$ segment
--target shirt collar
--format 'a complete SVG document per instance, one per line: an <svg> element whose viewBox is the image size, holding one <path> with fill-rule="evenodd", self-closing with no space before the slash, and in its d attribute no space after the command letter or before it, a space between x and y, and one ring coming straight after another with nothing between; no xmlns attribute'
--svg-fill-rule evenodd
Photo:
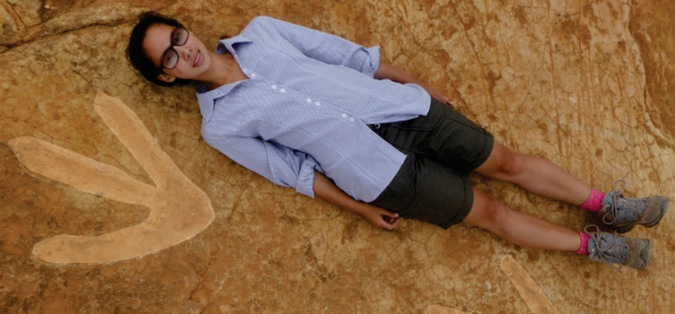
<svg viewBox="0 0 675 314"><path fill-rule="evenodd" d="M238 85L244 81L240 81L233 83L224 85L209 91L206 90L206 86L203 85L198 88L196 94L202 116L207 120L210 120L212 115L216 100L225 96L230 92ZM242 35L237 35L237 36L219 41L217 45L216 52L218 54L223 54L228 51L237 57L234 47L235 44L252 42L253 41Z"/></svg>
<svg viewBox="0 0 675 314"><path fill-rule="evenodd" d="M227 39L220 40L217 45L216 49L216 53L221 54L225 53L226 50L230 51L231 53L235 53L234 46L236 44L253 42L250 39L242 35L238 35Z"/></svg>

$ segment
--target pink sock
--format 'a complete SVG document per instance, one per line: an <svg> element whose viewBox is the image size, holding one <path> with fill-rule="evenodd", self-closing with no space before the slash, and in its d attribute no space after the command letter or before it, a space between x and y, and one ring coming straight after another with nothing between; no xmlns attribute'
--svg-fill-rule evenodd
<svg viewBox="0 0 675 314"><path fill-rule="evenodd" d="M602 208L602 202L604 198L604 194L593 188L588 198L585 202L585 203L581 205L582 208L592 212L599 212Z"/></svg>
<svg viewBox="0 0 675 314"><path fill-rule="evenodd" d="M588 255L588 243L590 236L586 233L582 231L579 231L580 241L581 242L580 247L575 253L581 255Z"/></svg>

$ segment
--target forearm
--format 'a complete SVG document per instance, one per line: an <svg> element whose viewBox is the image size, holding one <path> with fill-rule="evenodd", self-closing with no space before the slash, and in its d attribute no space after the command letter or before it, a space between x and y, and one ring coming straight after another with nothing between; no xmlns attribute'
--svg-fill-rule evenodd
<svg viewBox="0 0 675 314"><path fill-rule="evenodd" d="M343 192L330 180L321 173L315 171L313 186L315 196L323 199L333 204L358 214L373 225L377 227L392 230L396 228L400 221L398 214L390 212L384 209L365 203L357 201Z"/></svg>
<svg viewBox="0 0 675 314"><path fill-rule="evenodd" d="M413 75L407 71L394 66L385 62L380 61L379 66L374 76L377 79L388 79L402 84L413 83L420 86L426 90L430 95L430 96L447 104L452 105L452 103L443 93L439 91L429 84L425 82L420 80Z"/></svg>
<svg viewBox="0 0 675 314"><path fill-rule="evenodd" d="M344 209L351 211L362 216L367 209L368 204L359 202L346 194L341 190L329 179L319 172L315 171L313 187L315 196L316 196L333 204Z"/></svg>
<svg viewBox="0 0 675 314"><path fill-rule="evenodd" d="M377 79L388 79L397 82L405 84L406 83L414 83L420 85L425 84L413 75L407 71L382 61L381 60L379 66L374 76Z"/></svg>

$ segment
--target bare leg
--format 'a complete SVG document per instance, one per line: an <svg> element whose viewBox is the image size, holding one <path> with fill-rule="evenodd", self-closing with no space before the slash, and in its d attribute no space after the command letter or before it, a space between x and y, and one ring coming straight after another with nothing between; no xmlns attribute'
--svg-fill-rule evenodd
<svg viewBox="0 0 675 314"><path fill-rule="evenodd" d="M481 227L489 231L505 240L518 245L531 248L570 251L575 251L579 249L580 245L580 238L578 233L572 230L520 212L512 210L508 208L496 201L491 199L484 193L474 188L474 201L469 215L465 218L464 223Z"/></svg>
<svg viewBox="0 0 675 314"><path fill-rule="evenodd" d="M513 183L527 190L536 194L578 206L585 202L591 192L591 187L575 178L558 166L545 159L535 157L512 151L501 143L495 142L492 153L484 163L475 170L479 173L497 179Z"/></svg>

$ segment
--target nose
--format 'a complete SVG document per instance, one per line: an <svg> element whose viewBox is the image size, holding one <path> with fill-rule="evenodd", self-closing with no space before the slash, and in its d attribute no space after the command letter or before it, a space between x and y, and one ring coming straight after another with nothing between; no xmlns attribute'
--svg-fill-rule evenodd
<svg viewBox="0 0 675 314"><path fill-rule="evenodd" d="M188 60L190 59L192 53L192 49L188 47L184 46L174 46L173 48L176 50L181 58Z"/></svg>

